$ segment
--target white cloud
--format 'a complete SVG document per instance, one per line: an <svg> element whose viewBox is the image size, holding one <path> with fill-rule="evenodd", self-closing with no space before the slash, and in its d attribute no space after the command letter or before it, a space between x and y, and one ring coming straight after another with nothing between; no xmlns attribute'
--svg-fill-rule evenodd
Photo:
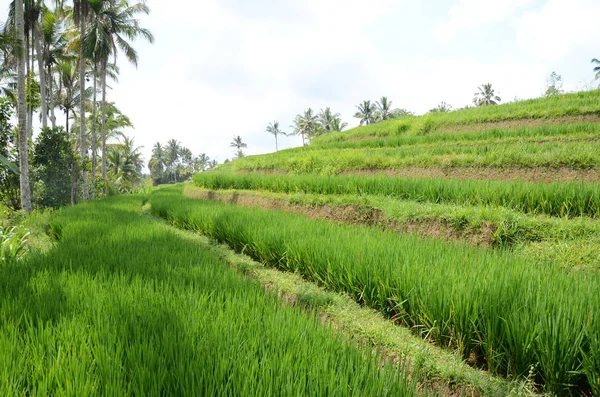
<svg viewBox="0 0 600 397"><path fill-rule="evenodd" d="M511 18L518 12L535 4L535 0L459 0L458 3L451 6L448 12L450 19L448 22L436 29L436 36L442 41L448 41L454 38L456 34L462 31L470 31L476 35L476 29L492 23L501 22L505 21Z"/></svg>
<svg viewBox="0 0 600 397"><path fill-rule="evenodd" d="M597 50L600 37L600 25L597 20L600 13L600 2L596 0L549 0L539 9L525 12L519 19L515 25L517 32L517 41L521 48L534 54L544 60L556 61L579 49L590 49Z"/></svg>

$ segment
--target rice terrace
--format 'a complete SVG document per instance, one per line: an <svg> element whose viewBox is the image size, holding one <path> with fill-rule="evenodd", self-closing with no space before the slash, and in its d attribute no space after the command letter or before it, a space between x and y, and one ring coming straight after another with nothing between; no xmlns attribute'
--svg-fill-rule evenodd
<svg viewBox="0 0 600 397"><path fill-rule="evenodd" d="M64 1L0 0L3 21L0 39L0 396L600 396L600 62L597 58L600 4L586 0L554 0L502 2L463 0L428 2L332 0L238 2L234 1L82 0ZM368 100L384 91L394 96Z"/></svg>

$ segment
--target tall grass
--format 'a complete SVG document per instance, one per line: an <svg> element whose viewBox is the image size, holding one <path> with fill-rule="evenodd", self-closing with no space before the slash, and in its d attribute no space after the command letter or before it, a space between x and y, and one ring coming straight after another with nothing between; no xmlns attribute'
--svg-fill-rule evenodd
<svg viewBox="0 0 600 397"><path fill-rule="evenodd" d="M539 183L484 181L468 181L425 179L407 179L379 176L370 177L358 176L274 175L235 175L216 172L196 174L192 179L196 185L212 189L229 189L262 190L287 193L341 194L376 195L393 197L398 199L437 203L452 203L462 205L483 205L500 206L528 213L567 217L576 217L583 216L596 217L600 216L600 185L591 183Z"/></svg>
<svg viewBox="0 0 600 397"><path fill-rule="evenodd" d="M486 251L462 245L444 243L372 229L311 220L301 216L190 199L181 196L181 188L157 190L151 197L152 211L178 226L196 230L270 265L299 273L329 288L351 294L356 300L380 310L389 316L443 345L456 346L465 357L475 357L495 373L525 376L533 369L537 381L544 383L548 391L562 394L593 389L598 396L597 381L600 369L596 354L600 336L596 319L600 317L600 276L538 267L506 251Z"/></svg>
<svg viewBox="0 0 600 397"><path fill-rule="evenodd" d="M60 241L46 254L34 253L21 262L0 266L0 395L19 395L128 396L137 395L166 396L217 395L222 396L373 395L413 395L414 389L401 372L381 363L379 357L354 346L320 324L320 320L281 303L274 296L265 294L261 286L231 270L222 262L202 249L195 240L140 215L141 197L123 196L58 211L51 222L52 235Z"/></svg>
<svg viewBox="0 0 600 397"><path fill-rule="evenodd" d="M456 145L444 144L428 146L407 146L396 148L392 147L313 150L309 148L303 151L247 157L233 162L233 171L281 171L295 173L336 174L346 171L399 169L409 167L447 168L452 167L483 167L500 169L509 168L539 168L600 169L600 139L592 141L570 142L551 141L547 142L534 142L490 143L471 145L458 144Z"/></svg>
<svg viewBox="0 0 600 397"><path fill-rule="evenodd" d="M562 95L545 98L539 98L494 106L489 106L478 108L472 108L444 113L435 113L417 117L407 117L383 122L363 127L358 127L345 132L329 134L316 138L310 143L315 145L356 139L361 137L386 136L404 134L422 135L430 133L445 126L474 124L478 123L525 119L551 118L572 115L600 114L600 90L582 92Z"/></svg>
<svg viewBox="0 0 600 397"><path fill-rule="evenodd" d="M545 125L534 127L502 128L491 128L478 131L454 132L436 132L425 135L393 135L385 137L374 137L370 139L351 140L339 142L321 143L323 144L314 143L308 146L284 150L278 153L288 153L296 151L327 149L339 149L417 146L464 145L507 144L518 142L530 143L535 142L563 141L568 142L585 140L590 141L600 139L600 125L596 123L577 123L562 125Z"/></svg>

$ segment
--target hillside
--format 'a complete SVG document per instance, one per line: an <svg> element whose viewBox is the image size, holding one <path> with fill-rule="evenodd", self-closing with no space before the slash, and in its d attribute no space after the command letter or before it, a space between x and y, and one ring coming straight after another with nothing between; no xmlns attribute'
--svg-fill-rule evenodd
<svg viewBox="0 0 600 397"><path fill-rule="evenodd" d="M163 202L161 215L186 227L191 227L276 268L295 271L327 288L349 294L358 302L376 309L418 334L455 349L465 360L501 376L532 377L540 389L555 393L599 394L600 358L600 274L600 90L486 107L397 119L315 138L309 146L238 159L227 168L197 174L183 192L186 208L203 208L200 212L179 213Z"/></svg>

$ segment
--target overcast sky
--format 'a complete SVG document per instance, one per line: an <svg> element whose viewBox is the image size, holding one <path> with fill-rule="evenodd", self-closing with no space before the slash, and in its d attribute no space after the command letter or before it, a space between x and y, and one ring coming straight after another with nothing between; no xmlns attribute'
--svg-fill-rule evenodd
<svg viewBox="0 0 600 397"><path fill-rule="evenodd" d="M135 43L141 57L138 70L128 65L124 57L117 59L122 69L120 82L108 96L134 121L135 130L127 131L144 150L145 159L149 160L152 144L174 138L197 154L204 152L221 162L234 154L229 145L233 135L240 135L248 145L247 154L274 152L274 137L264 132L268 123L277 119L288 133L294 116L310 106L316 110L329 106L353 127L358 123L353 117L355 106L363 100L388 96L395 106L422 114L444 100L456 108L470 104L477 86L490 81L504 102L540 96L544 92L548 75L554 70L562 75L567 90L578 89L593 79L591 59L600 56L600 0L315 0L292 1L276 0L147 0L153 14L141 18L142 24L154 33L157 41L152 45L142 42ZM300 137L281 137L280 148L301 145ZM10 0L0 0L5 11Z"/></svg>

